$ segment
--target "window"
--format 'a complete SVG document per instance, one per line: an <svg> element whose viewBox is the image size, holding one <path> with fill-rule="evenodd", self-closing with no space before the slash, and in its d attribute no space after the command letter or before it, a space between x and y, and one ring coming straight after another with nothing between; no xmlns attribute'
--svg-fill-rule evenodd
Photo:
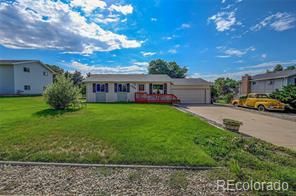
<svg viewBox="0 0 296 196"><path fill-rule="evenodd" d="M105 84L96 84L96 92L108 92L108 84L107 83Z"/></svg>
<svg viewBox="0 0 296 196"><path fill-rule="evenodd" d="M23 71L24 69L24 72L30 72L30 68L28 67L24 67Z"/></svg>
<svg viewBox="0 0 296 196"><path fill-rule="evenodd" d="M294 80L294 85L296 85L296 77Z"/></svg>
<svg viewBox="0 0 296 196"><path fill-rule="evenodd" d="M162 84L153 84L152 87L152 93L155 94L164 94L164 85Z"/></svg>
<svg viewBox="0 0 296 196"><path fill-rule="evenodd" d="M257 94L256 97L259 98L267 98L269 97L265 94Z"/></svg>
<svg viewBox="0 0 296 196"><path fill-rule="evenodd" d="M130 84L128 83L118 83L120 84L115 83L114 86L114 91L117 92L130 92Z"/></svg>
<svg viewBox="0 0 296 196"><path fill-rule="evenodd" d="M31 90L31 89L30 85L24 85L24 90Z"/></svg>
<svg viewBox="0 0 296 196"><path fill-rule="evenodd" d="M255 80L253 83L252 81L252 85L256 85L256 84Z"/></svg>
<svg viewBox="0 0 296 196"><path fill-rule="evenodd" d="M47 90L46 89L46 86L43 86L43 91Z"/></svg>
<svg viewBox="0 0 296 196"><path fill-rule="evenodd" d="M270 79L268 82L269 85L272 85L273 83L272 79L271 81Z"/></svg>
<svg viewBox="0 0 296 196"><path fill-rule="evenodd" d="M43 72L43 76L48 76L48 72Z"/></svg>
<svg viewBox="0 0 296 196"><path fill-rule="evenodd" d="M139 84L138 87L138 91L141 91L139 92L144 91L145 91L145 85L143 84Z"/></svg>

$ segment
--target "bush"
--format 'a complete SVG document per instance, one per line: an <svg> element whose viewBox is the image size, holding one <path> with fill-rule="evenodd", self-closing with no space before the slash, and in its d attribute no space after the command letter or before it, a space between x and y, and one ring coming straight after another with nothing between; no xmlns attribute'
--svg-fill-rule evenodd
<svg viewBox="0 0 296 196"><path fill-rule="evenodd" d="M277 90L270 95L273 98L279 100L284 103L288 104L294 108L295 110L296 108L296 86L294 85L287 85L289 86L284 86L282 90Z"/></svg>
<svg viewBox="0 0 296 196"><path fill-rule="evenodd" d="M74 86L73 82L68 78L66 78L62 75L58 75L56 78L56 82L46 88L44 95L46 102L52 107L57 110L63 110L70 107L71 106L75 106L79 104L80 103L79 99L80 95L80 91L79 87Z"/></svg>

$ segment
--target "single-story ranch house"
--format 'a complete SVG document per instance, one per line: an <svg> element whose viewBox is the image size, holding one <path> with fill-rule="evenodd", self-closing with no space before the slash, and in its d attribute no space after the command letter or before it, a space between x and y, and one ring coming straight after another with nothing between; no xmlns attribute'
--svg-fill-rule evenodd
<svg viewBox="0 0 296 196"><path fill-rule="evenodd" d="M175 79L171 78L167 75L161 74L94 74L87 77L84 81L86 84L86 97L88 102L134 102L138 100L136 95L147 96L165 96L167 95L176 96L178 100L182 103L210 103L211 98L210 87L211 83L199 78L181 79Z"/></svg>
<svg viewBox="0 0 296 196"><path fill-rule="evenodd" d="M54 71L40 61L36 60L0 60L0 95L4 95L25 94L29 95L36 94L42 94L46 86L53 83L53 77Z"/></svg>

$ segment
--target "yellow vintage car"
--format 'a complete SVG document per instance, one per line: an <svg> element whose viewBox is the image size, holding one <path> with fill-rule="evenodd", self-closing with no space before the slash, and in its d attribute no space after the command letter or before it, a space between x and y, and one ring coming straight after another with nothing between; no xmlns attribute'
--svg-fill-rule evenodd
<svg viewBox="0 0 296 196"><path fill-rule="evenodd" d="M266 94L252 93L251 93L246 96L241 97L238 99L236 99L232 100L232 105L235 106L247 107L259 109L257 110L259 111L271 110L276 111L274 110L280 111L284 111L285 109L285 104L277 100L269 98Z"/></svg>

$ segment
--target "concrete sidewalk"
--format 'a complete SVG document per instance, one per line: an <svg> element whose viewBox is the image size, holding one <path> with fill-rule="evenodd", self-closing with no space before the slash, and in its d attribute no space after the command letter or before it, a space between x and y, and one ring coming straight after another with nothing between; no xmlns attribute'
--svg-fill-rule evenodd
<svg viewBox="0 0 296 196"><path fill-rule="evenodd" d="M182 108L188 111L196 114L212 121L222 124L224 118L228 118L241 121L243 124L240 129L240 133L241 132L277 145L287 147L296 150L296 122L291 121L282 119L275 117L258 114L251 112L241 110L237 110L233 108L213 105L181 105Z"/></svg>

